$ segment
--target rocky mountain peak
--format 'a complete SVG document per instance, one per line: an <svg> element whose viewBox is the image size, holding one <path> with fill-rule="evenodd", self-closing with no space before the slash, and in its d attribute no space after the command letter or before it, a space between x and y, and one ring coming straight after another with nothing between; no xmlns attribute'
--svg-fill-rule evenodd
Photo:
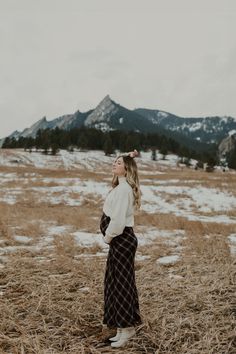
<svg viewBox="0 0 236 354"><path fill-rule="evenodd" d="M46 129L48 124L46 117L45 116L39 120L35 123L29 128L24 129L24 131L20 134L24 137L30 136L35 137L38 130L41 129Z"/></svg>
<svg viewBox="0 0 236 354"><path fill-rule="evenodd" d="M14 130L16 131L12 131L14 132L10 134L9 137L14 137L19 135L21 133L17 130Z"/></svg>
<svg viewBox="0 0 236 354"><path fill-rule="evenodd" d="M231 151L236 147L236 131L235 133L231 132L233 133L231 134L221 141L218 148L219 154L221 157L225 155Z"/></svg>
<svg viewBox="0 0 236 354"><path fill-rule="evenodd" d="M109 94L107 94L99 104L100 106L100 104L104 104L105 105L111 103L109 102L113 102L112 101Z"/></svg>
<svg viewBox="0 0 236 354"><path fill-rule="evenodd" d="M103 100L99 103L92 113L89 115L85 121L85 124L86 126L91 125L95 123L102 122L102 121L109 122L110 119L112 115L114 115L118 110L118 105L113 101L111 99L109 95L106 95Z"/></svg>

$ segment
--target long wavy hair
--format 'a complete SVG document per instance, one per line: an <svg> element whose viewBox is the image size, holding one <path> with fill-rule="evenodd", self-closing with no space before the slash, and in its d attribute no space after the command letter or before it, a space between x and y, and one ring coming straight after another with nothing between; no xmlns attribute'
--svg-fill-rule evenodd
<svg viewBox="0 0 236 354"><path fill-rule="evenodd" d="M134 198L134 205L136 210L140 209L141 203L141 194L139 181L138 170L136 162L132 157L124 155L119 155L116 159L116 160L121 157L123 158L125 170L126 171L125 175L127 183L132 187ZM112 187L114 188L119 184L119 180L117 175L113 175L112 183Z"/></svg>

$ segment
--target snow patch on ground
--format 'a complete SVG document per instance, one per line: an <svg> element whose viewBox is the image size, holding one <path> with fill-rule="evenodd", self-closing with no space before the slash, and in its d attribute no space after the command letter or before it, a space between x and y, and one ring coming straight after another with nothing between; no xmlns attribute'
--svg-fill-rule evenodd
<svg viewBox="0 0 236 354"><path fill-rule="evenodd" d="M66 150L60 150L58 154L54 156L49 154L47 155L43 154L42 151L32 151L31 153L22 149L0 149L0 165L5 166L34 166L38 168L48 168L52 169L63 168L67 170L70 169L82 168L93 171L97 167L102 165L111 165L114 160L120 153L117 149L114 154L110 156L105 156L104 152L99 150L80 151L75 149L73 153ZM170 154L166 155L165 160L162 159L164 156L157 151L156 156L157 161L152 161L152 153L150 150L146 152L142 151L140 155L137 159L138 164L150 166L158 168L158 166L176 166L179 159L178 155ZM194 163L195 159L190 161Z"/></svg>
<svg viewBox="0 0 236 354"><path fill-rule="evenodd" d="M52 239L52 238L43 237L36 245L27 245L25 242L23 245L11 246L0 247L0 256L3 257L1 256L6 256L11 253L15 253L19 251L26 251L37 252L43 249L53 247L49 245L51 243ZM5 258L4 257L1 259L5 260ZM23 242L21 241L20 241L21 243Z"/></svg>
<svg viewBox="0 0 236 354"><path fill-rule="evenodd" d="M19 235L15 235L14 238L15 240L21 243L26 244L30 243L32 239L31 237L23 236Z"/></svg>
<svg viewBox="0 0 236 354"><path fill-rule="evenodd" d="M64 203L71 206L80 206L87 194L88 195L93 195L94 197L98 197L105 196L108 192L110 188L110 183L101 182L97 182L93 180L82 181L79 179L69 179L69 182L64 179L60 180L59 178L51 178L46 180L49 183L53 181L58 184L63 184L58 186L45 186L30 187L19 188L21 187L13 188L4 188L4 195L0 195L0 201L13 205L17 202L18 196L22 197L23 193L26 193L26 199L27 197L27 192L35 192L39 195L36 199L40 202L46 202L51 204L55 204ZM78 194L74 198L70 195L74 193Z"/></svg>
<svg viewBox="0 0 236 354"><path fill-rule="evenodd" d="M236 234L232 234L228 236L230 249L231 255L236 256Z"/></svg>
<svg viewBox="0 0 236 354"><path fill-rule="evenodd" d="M89 170L94 170L94 167L101 163L110 164L114 158L114 156L105 156L104 151L81 151L75 150L74 152L70 152L66 150L60 150L58 154L54 156L52 155L44 155L41 151L35 152L37 151L28 152L21 149L0 149L0 165L9 166L34 166L38 168L48 168L52 169L63 168L67 169L81 168L85 168Z"/></svg>
<svg viewBox="0 0 236 354"><path fill-rule="evenodd" d="M143 255L138 252L137 253L135 259L137 261L143 261L147 260L151 258L149 255Z"/></svg>
<svg viewBox="0 0 236 354"><path fill-rule="evenodd" d="M93 233L83 232L78 231L74 233L73 234L73 235L75 239L78 244L84 247L91 247L97 244L98 245L102 248L106 248L106 249L110 246L103 241L103 237L101 234L97 234Z"/></svg>
<svg viewBox="0 0 236 354"><path fill-rule="evenodd" d="M226 192L223 192L214 188L207 188L200 185L196 187L176 186L149 186L141 185L142 199L142 209L149 213L154 213L159 212L173 215L186 217L190 220L197 220L215 222L236 223L236 218L225 215L210 216L204 215L197 215L195 209L200 212L204 213L213 212L219 212L236 209L236 197ZM168 201L168 194L176 196Z"/></svg>
<svg viewBox="0 0 236 354"><path fill-rule="evenodd" d="M145 183L151 183L153 186L153 184L160 185L170 184L174 183L178 183L181 181L178 179L176 179L162 180L143 179L141 180L142 184ZM191 184L191 181L187 181L190 182Z"/></svg>
<svg viewBox="0 0 236 354"><path fill-rule="evenodd" d="M144 233L136 232L135 233L138 239L138 242L139 246L143 246L152 244L154 242L159 239L166 239L165 242L169 243L169 239L175 240L175 242L174 243L170 243L171 245L179 243L183 238L185 231L183 230L177 230L171 231L165 230L147 229ZM105 244L103 240L103 236L100 234L84 232L76 231L78 232L73 233L73 235L80 246L90 247L96 244L103 248L107 248L107 244Z"/></svg>
<svg viewBox="0 0 236 354"><path fill-rule="evenodd" d="M143 175L141 174L146 175L146 174L149 175L154 175L163 174L165 173L157 170L153 171L149 170L141 170L140 168L139 173L139 175Z"/></svg>
<svg viewBox="0 0 236 354"><path fill-rule="evenodd" d="M56 225L48 227L47 231L50 236L61 234L68 233L70 231L71 227L70 225L63 225L57 226L59 225Z"/></svg>
<svg viewBox="0 0 236 354"><path fill-rule="evenodd" d="M164 239L166 243L170 243L170 240L172 245L174 244L178 244L183 238L185 234L185 230L162 230L155 228L144 229L144 230L140 232L136 232L135 234L137 235L138 240L138 244L141 246L145 246L151 244L156 240L160 239Z"/></svg>
<svg viewBox="0 0 236 354"><path fill-rule="evenodd" d="M158 258L156 262L160 264L164 264L165 265L174 263L178 261L180 257L179 255L172 255L168 256L160 257L159 260Z"/></svg>

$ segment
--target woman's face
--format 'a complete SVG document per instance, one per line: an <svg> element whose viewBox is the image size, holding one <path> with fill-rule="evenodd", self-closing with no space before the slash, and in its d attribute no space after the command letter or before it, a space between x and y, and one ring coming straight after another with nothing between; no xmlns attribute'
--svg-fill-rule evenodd
<svg viewBox="0 0 236 354"><path fill-rule="evenodd" d="M112 171L115 175L120 176L125 176L125 167L124 162L122 157L119 157L119 158L115 160L113 164Z"/></svg>

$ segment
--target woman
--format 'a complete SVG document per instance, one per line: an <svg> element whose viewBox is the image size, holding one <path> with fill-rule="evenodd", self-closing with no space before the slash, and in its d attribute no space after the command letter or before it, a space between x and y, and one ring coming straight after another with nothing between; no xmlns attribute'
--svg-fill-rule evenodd
<svg viewBox="0 0 236 354"><path fill-rule="evenodd" d="M101 231L104 236L104 241L109 244L109 251L106 265L106 269L104 283L104 315L103 324L105 324L110 328L117 328L117 336L110 338L112 348L124 346L127 342L135 333L135 326L143 323L140 316L138 296L135 280L134 260L138 242L133 230L134 220L134 209L140 208L140 196L139 181L137 167L134 157L138 155L135 149L134 151L117 157L113 165L113 172L112 189L107 196L104 204L100 227Z"/></svg>

